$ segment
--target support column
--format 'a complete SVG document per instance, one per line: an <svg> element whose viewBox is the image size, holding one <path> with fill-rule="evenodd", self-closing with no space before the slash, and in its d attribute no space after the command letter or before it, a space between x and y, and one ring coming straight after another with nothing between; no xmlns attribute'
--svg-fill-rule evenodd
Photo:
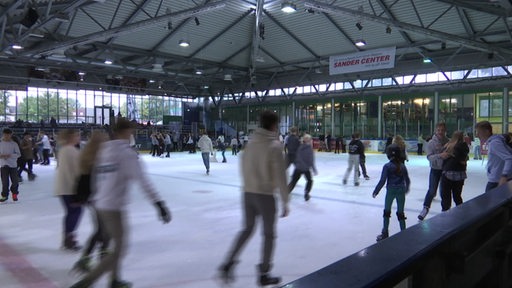
<svg viewBox="0 0 512 288"><path fill-rule="evenodd" d="M434 128L439 122L439 93L436 91L434 94ZM432 130L431 132L433 132Z"/></svg>
<svg viewBox="0 0 512 288"><path fill-rule="evenodd" d="M503 101L502 105L503 109L502 116L503 114L502 123L502 133L508 133L509 129L509 112L508 114L509 108L509 91L508 87L505 87L503 90Z"/></svg>
<svg viewBox="0 0 512 288"><path fill-rule="evenodd" d="M249 115L250 111L249 108L250 110L249 104L245 107L247 107L246 112L246 130L248 130L249 120L250 119ZM248 131L244 131L244 133L248 133Z"/></svg>
<svg viewBox="0 0 512 288"><path fill-rule="evenodd" d="M296 113L295 109L296 111L295 105L295 101L292 101L292 108L291 121L291 125L292 127L295 126L295 117Z"/></svg>
<svg viewBox="0 0 512 288"><path fill-rule="evenodd" d="M383 125L382 113L383 107L382 95L379 95L378 98L378 134L378 138L383 139L383 133L382 129Z"/></svg>
<svg viewBox="0 0 512 288"><path fill-rule="evenodd" d="M335 123L334 118L335 109L334 106L334 98L331 98L331 136L333 137L335 136L334 129L335 131L334 126Z"/></svg>

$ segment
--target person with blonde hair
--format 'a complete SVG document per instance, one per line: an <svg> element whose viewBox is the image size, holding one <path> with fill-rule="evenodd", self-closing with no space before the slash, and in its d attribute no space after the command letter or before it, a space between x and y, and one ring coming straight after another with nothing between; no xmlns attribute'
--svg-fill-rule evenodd
<svg viewBox="0 0 512 288"><path fill-rule="evenodd" d="M289 193L293 190L296 184L302 175L306 176L307 183L304 192L304 198L307 202L310 198L310 193L312 186L313 182L311 174L311 169L317 176L317 171L315 163L314 152L312 146L312 138L310 134L305 134L302 138L303 143L298 148L295 160L295 169L292 175L291 181L288 185Z"/></svg>
<svg viewBox="0 0 512 288"><path fill-rule="evenodd" d="M89 196L93 193L91 185L91 176L98 152L102 143L106 142L109 138L107 133L101 130L95 130L92 133L86 145L80 154L80 160L79 164L80 168L80 176L77 189L76 201L80 204L89 204ZM97 244L101 243L100 257L104 257L106 255L109 243L109 239L106 234L103 222L100 221L97 211L93 205L89 205L93 219L93 223L96 225L95 230L89 239L81 257L73 266L73 270L74 270L80 273L85 273L91 270L90 264L91 258L91 254Z"/></svg>
<svg viewBox="0 0 512 288"><path fill-rule="evenodd" d="M452 135L452 137L445 146L445 152L450 156L448 158L444 159L442 167L441 188L441 201L442 211L446 211L450 209L453 195L453 200L457 206L463 203L463 200L461 196L465 179L467 178L466 171L469 149L464 140L464 134L460 131L455 131Z"/></svg>
<svg viewBox="0 0 512 288"><path fill-rule="evenodd" d="M80 135L77 130L65 129L60 132L58 136L58 140L60 144L55 187L55 195L60 197L60 198L65 210L64 223L64 233L63 248L67 250L77 251L81 248L77 244L74 233L82 213L82 209L80 205L75 205L76 181L80 173L79 168L79 161L80 155L79 151L76 147L80 140Z"/></svg>

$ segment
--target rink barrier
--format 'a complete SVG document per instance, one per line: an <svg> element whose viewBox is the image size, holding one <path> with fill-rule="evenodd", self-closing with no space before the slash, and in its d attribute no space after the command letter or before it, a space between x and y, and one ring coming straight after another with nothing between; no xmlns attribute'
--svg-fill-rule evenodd
<svg viewBox="0 0 512 288"><path fill-rule="evenodd" d="M512 181L495 189L481 195L469 201L417 224L405 230L308 275L280 287L283 288L344 288L377 287L450 288L492 287L497 288L512 286ZM416 215L409 215L409 224L416 222ZM339 245L343 245L343 239L340 239Z"/></svg>

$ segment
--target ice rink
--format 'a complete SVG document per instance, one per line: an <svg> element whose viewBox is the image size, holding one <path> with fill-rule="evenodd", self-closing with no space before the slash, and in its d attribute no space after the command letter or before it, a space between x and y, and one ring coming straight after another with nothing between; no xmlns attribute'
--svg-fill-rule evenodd
<svg viewBox="0 0 512 288"><path fill-rule="evenodd" d="M223 287L217 279L217 270L241 227L241 195L238 157L226 151L227 163L211 163L211 175L206 175L200 154L172 153L170 158L154 158L147 154L140 154L147 172L171 210L173 218L170 224L164 225L159 221L155 207L145 199L137 183L132 187L129 214L130 227L127 253L122 264L122 278L141 288L178 287L193 288ZM367 154L367 167L370 180L361 179L361 185L355 188L351 176L347 185L342 185L342 177L347 167L347 154L317 152L316 161L319 174L315 177L310 202L305 202L303 196L305 180L301 179L292 194L289 217L278 219L273 274L283 277L283 284L310 273L375 243L375 237L381 232L385 187L375 200L370 196L379 179L382 165L388 161L384 154ZM81 254L61 250L63 208L58 198L53 196L55 165L54 160L50 166L35 165L34 171L38 176L35 182L24 181L20 186L19 202L12 202L11 198L0 206L0 288L35 288L68 287L80 278L70 273L71 266ZM405 206L408 227L418 223L417 216L421 210L428 183L429 167L425 156L410 155L410 161L406 163L412 182ZM240 256L240 263L235 269L236 280L230 287L256 287L256 264L260 262L261 224ZM463 192L463 199L467 201L483 193L486 183L485 166L481 160L469 160L468 173ZM78 240L82 246L93 229L89 212L86 208L78 228ZM427 219L441 213L440 199L437 195ZM399 233L394 203L389 234ZM107 287L107 277L103 277L94 287Z"/></svg>

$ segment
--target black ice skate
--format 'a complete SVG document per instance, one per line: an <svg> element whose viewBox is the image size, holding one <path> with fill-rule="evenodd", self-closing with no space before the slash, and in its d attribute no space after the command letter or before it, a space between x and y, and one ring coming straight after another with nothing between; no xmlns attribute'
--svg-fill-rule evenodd
<svg viewBox="0 0 512 288"><path fill-rule="evenodd" d="M82 256L73 266L72 271L81 274L85 274L89 272L90 272L91 268L90 263L91 259L90 256Z"/></svg>
<svg viewBox="0 0 512 288"><path fill-rule="evenodd" d="M226 284L228 284L234 281L233 269L234 265L238 262L231 261L226 264L222 265L219 269L219 276L222 282Z"/></svg>

